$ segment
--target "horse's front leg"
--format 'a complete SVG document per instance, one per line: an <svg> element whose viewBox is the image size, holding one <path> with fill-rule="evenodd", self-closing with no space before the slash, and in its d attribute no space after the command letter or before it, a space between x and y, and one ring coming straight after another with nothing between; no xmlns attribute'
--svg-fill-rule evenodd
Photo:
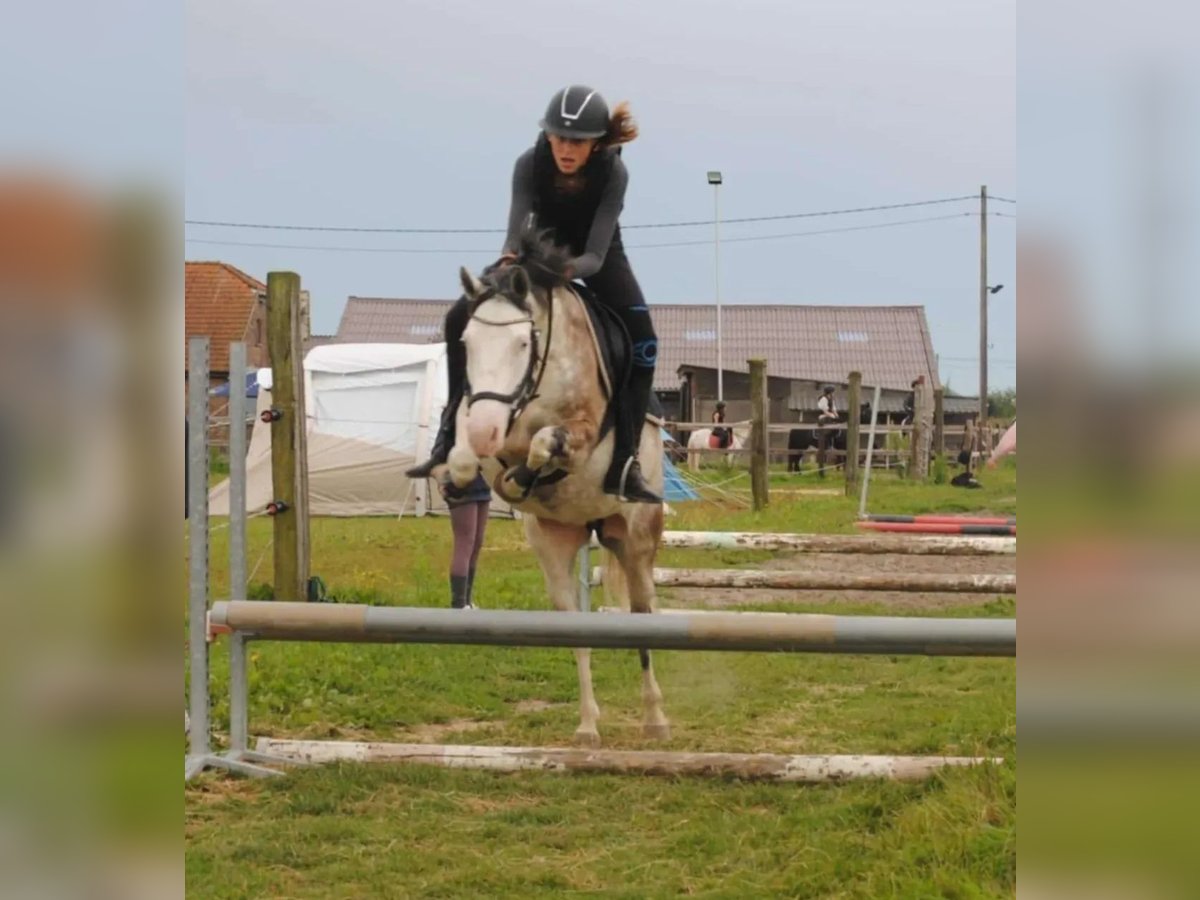
<svg viewBox="0 0 1200 900"><path fill-rule="evenodd" d="M458 488L464 488L471 483L479 472L480 460L470 446L467 435L468 405L464 400L459 406L457 417L454 445L447 457L447 461L450 479Z"/></svg>
<svg viewBox="0 0 1200 900"><path fill-rule="evenodd" d="M578 549L589 539L587 529L581 526L570 525L526 515L524 520L527 537L538 558L544 575L547 591L556 609L566 612L579 612L578 583L574 572ZM575 653L580 689L580 722L574 736L577 743L597 747L600 742L597 726L600 711L594 697L590 661L590 648L576 648Z"/></svg>
<svg viewBox="0 0 1200 900"><path fill-rule="evenodd" d="M546 426L537 431L531 440L526 462L529 469L538 471L551 464L569 470L573 469L573 464L585 449L592 446L597 432L596 424L585 418L577 418L556 426Z"/></svg>

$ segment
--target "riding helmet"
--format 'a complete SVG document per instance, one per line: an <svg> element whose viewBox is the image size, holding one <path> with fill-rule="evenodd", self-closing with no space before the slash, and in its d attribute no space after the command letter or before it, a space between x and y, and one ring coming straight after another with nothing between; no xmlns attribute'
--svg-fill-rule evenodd
<svg viewBox="0 0 1200 900"><path fill-rule="evenodd" d="M602 137L607 133L610 116L607 103L597 90L582 85L572 85L558 91L552 98L539 125L544 131L568 138L591 139Z"/></svg>

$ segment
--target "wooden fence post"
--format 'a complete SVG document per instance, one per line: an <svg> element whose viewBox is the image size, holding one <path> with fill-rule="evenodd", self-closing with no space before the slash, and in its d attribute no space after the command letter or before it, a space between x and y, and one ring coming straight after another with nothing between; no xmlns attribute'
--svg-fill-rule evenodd
<svg viewBox="0 0 1200 900"><path fill-rule="evenodd" d="M751 451L750 467L753 510L757 511L766 508L769 504L768 489L768 452L769 436L767 426L767 390L766 361L762 359L750 359L748 363L750 375L751 423L750 447Z"/></svg>
<svg viewBox="0 0 1200 900"><path fill-rule="evenodd" d="M917 384L913 390L913 404L912 423L910 435L910 456L906 477L911 480L920 478L921 469L918 464L920 455L922 424L921 418L923 411L922 407L923 401L921 386Z"/></svg>
<svg viewBox="0 0 1200 900"><path fill-rule="evenodd" d="M300 276L289 272L269 272L267 281L268 347L272 371L272 406L280 415L271 422L271 441L273 498L277 510L273 516L274 554L274 600L301 601L306 599L308 575L305 565L308 553L305 547L307 532L307 484L302 483L301 476L306 467L299 462L306 424L302 383L298 384L297 372L301 349L295 341L299 315Z"/></svg>
<svg viewBox="0 0 1200 900"><path fill-rule="evenodd" d="M849 373L848 380L845 471L845 490L847 496L854 497L857 491L859 478L859 463L862 373L856 371Z"/></svg>
<svg viewBox="0 0 1200 900"><path fill-rule="evenodd" d="M939 456L944 457L946 452L945 439L944 400L944 388L939 388L934 391L934 443L935 453Z"/></svg>

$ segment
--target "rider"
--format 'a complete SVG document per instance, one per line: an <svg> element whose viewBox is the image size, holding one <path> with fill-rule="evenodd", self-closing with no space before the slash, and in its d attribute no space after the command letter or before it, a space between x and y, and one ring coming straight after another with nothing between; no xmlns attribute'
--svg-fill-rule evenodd
<svg viewBox="0 0 1200 900"><path fill-rule="evenodd" d="M826 384L822 390L822 394L817 403L818 413L818 426L822 427L832 423L836 423L838 417L834 401L834 394L835 390L834 386Z"/></svg>
<svg viewBox="0 0 1200 900"><path fill-rule="evenodd" d="M639 131L625 102L610 111L602 95L587 86L572 85L555 93L540 124L542 131L534 145L517 159L514 169L508 229L498 267L516 262L521 234L532 214L540 228L552 228L557 241L570 247L574 256L567 275L583 280L601 302L615 311L630 334L633 360L625 394L618 398L612 463L604 480L603 491L629 501L659 503L662 499L645 483L636 455L651 392L657 353L657 340L646 303L626 256L618 223L629 175L620 155L621 145L635 139ZM413 478L429 477L434 467L445 462L453 445L457 411L465 380L466 359L461 337L469 320L469 304L464 296L448 311L444 326L449 372L449 397L430 459L406 473Z"/></svg>
<svg viewBox="0 0 1200 900"><path fill-rule="evenodd" d="M728 448L729 444L729 430L722 427L712 427L711 434L716 441L717 448L722 449ZM711 419L714 426L719 426L726 422L726 404L722 399L716 403L716 407L712 414Z"/></svg>

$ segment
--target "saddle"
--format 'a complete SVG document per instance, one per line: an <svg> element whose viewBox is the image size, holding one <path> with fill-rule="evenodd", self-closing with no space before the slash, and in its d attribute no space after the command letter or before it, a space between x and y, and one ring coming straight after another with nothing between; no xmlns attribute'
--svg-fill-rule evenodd
<svg viewBox="0 0 1200 900"><path fill-rule="evenodd" d="M627 329L615 311L601 303L589 288L573 281L569 286L584 307L599 362L599 377L608 402L597 440L603 439L615 424L616 402L624 394L632 367L633 356L631 342ZM662 422L663 411L656 395L652 391L647 416L650 421Z"/></svg>

